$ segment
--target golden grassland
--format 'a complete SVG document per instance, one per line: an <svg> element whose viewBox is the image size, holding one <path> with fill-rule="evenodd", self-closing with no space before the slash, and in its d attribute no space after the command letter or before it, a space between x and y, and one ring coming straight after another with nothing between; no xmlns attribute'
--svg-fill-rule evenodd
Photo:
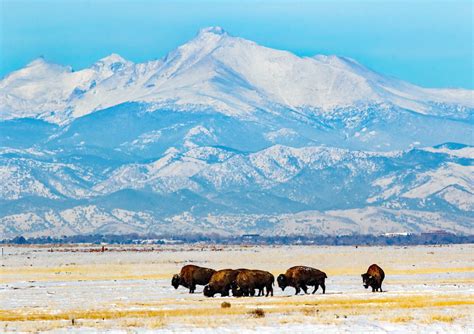
<svg viewBox="0 0 474 334"><path fill-rule="evenodd" d="M35 321L56 320L83 319L93 320L98 319L137 318L151 318L190 317L242 315L248 313L251 308L263 308L267 314L301 312L305 314L313 314L317 312L342 312L346 311L350 314L371 314L374 310L429 309L459 307L464 307L474 311L474 295L415 295L387 296L372 298L363 297L355 298L345 298L325 295L315 299L307 296L287 297L259 298L263 301L245 298L227 298L232 307L221 308L222 299L210 299L179 301L168 299L153 303L135 303L116 305L111 308L104 307L93 309L78 309L59 312L55 311L30 309L26 308L7 310L0 310L0 321ZM172 304L177 308L167 310L166 306ZM432 320L444 321L441 315Z"/></svg>
<svg viewBox="0 0 474 334"><path fill-rule="evenodd" d="M330 277L358 275L372 263L382 264L383 268L392 275L411 275L434 274L447 272L456 273L474 273L474 255L474 245L462 245L458 247L443 246L409 247L323 247L290 246L274 247L244 246L153 246L137 246L127 253L121 246L109 246L105 252L89 252L99 248L96 246L83 246L65 245L58 247L50 246L36 247L30 246L20 247L5 247L4 266L0 267L0 283L23 281L101 280L166 279L178 271L181 266L190 262L215 268L240 267L249 267L248 259L251 258L253 267L267 270L276 275L284 271L290 266L298 264L310 264L324 270Z"/></svg>
<svg viewBox="0 0 474 334"><path fill-rule="evenodd" d="M73 310L59 314L47 313L11 314L6 314L2 311L0 326L26 330L34 328L34 330L50 330L55 328L78 327L91 327L96 329L119 328L140 328L155 329L174 324L209 327L223 327L245 321L246 326L281 324L305 323L326 324L335 324L351 320L363 316L373 316L374 312L377 314L372 321L376 320L384 322L403 323L415 322L421 324L430 324L434 322L450 323L470 317L473 311L472 303L463 302L470 307L458 306L452 309L452 302L449 316L437 311L442 308L441 303L437 304L439 308L427 305L421 314L413 316L408 314L398 315L396 305L388 305L380 304L376 307L387 307L392 311L388 313L364 303L362 308L357 302L350 309L339 308L334 304L330 307L322 305L307 306L306 303L285 305L279 305L275 308L256 306L235 305L231 302L231 308L209 307L167 310L109 310L105 309L91 310ZM263 316L254 316L257 312ZM419 308L413 305L412 309Z"/></svg>
<svg viewBox="0 0 474 334"><path fill-rule="evenodd" d="M25 281L49 281L82 280L92 281L101 280L118 280L169 279L175 272L175 270L164 271L159 265L138 264L109 264L57 266L53 267L46 266L24 267L0 268L0 283L6 283L18 281L20 277ZM420 268L408 269L386 268L384 269L392 275L405 275L428 274L444 273L448 271L451 273L474 273L474 266L471 267L431 268ZM328 276L356 276L360 275L360 268L354 269L341 268L325 270ZM275 276L283 272L287 269L283 268L271 271ZM457 280L439 280L445 283L460 282ZM469 283L473 283L474 279L466 279L462 282Z"/></svg>
<svg viewBox="0 0 474 334"><path fill-rule="evenodd" d="M162 279L169 278L171 273L160 272L159 268L141 264L99 264L95 265L72 265L60 267L35 267L3 268L0 269L0 283L16 282L20 276L22 280L31 281L53 281L76 280L89 280L87 281L119 279L121 280L148 279Z"/></svg>
<svg viewBox="0 0 474 334"><path fill-rule="evenodd" d="M362 317L375 321L399 324L466 323L472 325L474 321L474 293L470 293L474 284L474 244L455 247L417 247L411 248L349 247L345 248L289 247L230 247L195 249L167 249L154 253L119 252L87 254L62 252L46 252L50 247L38 248L27 247L8 250L0 269L0 283L7 285L22 282L60 282L103 281L105 285L123 287L132 288L123 294L131 293L128 300L107 299L100 303L87 303L73 307L55 306L33 306L25 305L5 308L0 305L0 330L27 331L42 331L60 328L87 327L96 329L125 328L139 328L154 329L176 324L186 324L190 326L218 327L241 323L247 326L308 323L335 324ZM206 298L194 295L191 299L185 292L175 298L171 295L157 296L156 300L145 299L131 292L145 280L167 280L184 264L191 262L216 268L231 267L245 267L250 258L252 267L266 269L277 275L302 258L309 264L315 263L331 277L342 277L339 282L359 280L361 272L372 262L381 263L392 285L405 284L412 281L429 285L442 284L463 285L462 289L447 293L442 290L432 291L401 290L396 293L372 293L365 290L361 293L332 293L312 295L263 297L255 298ZM56 287L58 295L50 298L62 298L71 287L67 284L60 288ZM223 301L230 303L230 307L221 307ZM9 296L14 298L16 291L9 290ZM448 272L455 275L440 275ZM391 275L403 275L395 278Z"/></svg>

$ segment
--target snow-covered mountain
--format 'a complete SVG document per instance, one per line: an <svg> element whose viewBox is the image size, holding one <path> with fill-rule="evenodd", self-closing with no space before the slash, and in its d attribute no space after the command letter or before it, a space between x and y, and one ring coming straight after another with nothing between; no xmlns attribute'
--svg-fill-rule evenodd
<svg viewBox="0 0 474 334"><path fill-rule="evenodd" d="M256 232L268 234L321 233L359 233L418 232L440 228L459 233L472 233L474 221L474 168L473 163L474 147L450 144L437 147L394 152L368 152L318 146L298 148L276 145L257 152L243 152L224 147L197 146L181 153L174 148L156 160L131 163L119 163L106 161L95 156L62 156L61 152L39 152L28 150L2 150L0 174L4 184L2 188L2 215L0 229L5 236L92 233L153 232L157 233L218 232L223 234Z"/></svg>
<svg viewBox="0 0 474 334"><path fill-rule="evenodd" d="M270 49L228 34L220 27L203 28L194 39L168 54L164 59L136 65L114 54L98 61L89 68L77 71L39 59L0 80L0 204L0 236L138 232L173 233L195 232L288 234L299 233L380 233L444 229L460 233L473 233L474 214L474 104L473 91L456 89L426 89L373 72L351 59L333 56L299 57L288 52Z"/></svg>
<svg viewBox="0 0 474 334"><path fill-rule="evenodd" d="M271 49L241 38L231 36L219 27L203 28L194 39L168 54L164 59L136 65L115 54L103 58L88 68L76 72L69 67L49 63L42 59L37 59L24 68L5 77L0 84L0 99L1 111L5 118L37 117L56 123L63 123L99 110L130 101L152 103L156 107L184 110L209 109L231 116L251 117L257 109L275 113L278 109L299 111L328 112L338 108L374 105L394 106L425 114L438 114L448 108L457 109L453 116L463 118L471 116L474 105L472 90L451 90L425 89L396 79L385 77L366 68L354 60L342 57L318 55L313 57L299 57L289 52Z"/></svg>

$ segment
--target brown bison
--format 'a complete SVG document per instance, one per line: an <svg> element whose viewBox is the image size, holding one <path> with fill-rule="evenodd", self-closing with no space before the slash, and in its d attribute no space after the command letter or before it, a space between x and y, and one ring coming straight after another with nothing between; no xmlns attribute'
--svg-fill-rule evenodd
<svg viewBox="0 0 474 334"><path fill-rule="evenodd" d="M273 275L269 272L260 270L244 270L240 271L236 278L232 283L232 290L233 296L255 296L255 290L258 289L259 291L258 296L259 296L264 294L264 289L266 289L266 295L267 297L270 293L273 297L273 286L275 279Z"/></svg>
<svg viewBox="0 0 474 334"><path fill-rule="evenodd" d="M208 268L201 267L194 265L187 265L181 268L180 274L174 275L171 282L172 286L176 289L181 285L189 289L189 293L194 293L197 285L204 285L208 284L211 277L215 272L215 270Z"/></svg>
<svg viewBox="0 0 474 334"><path fill-rule="evenodd" d="M296 266L288 269L285 274L280 274L277 279L278 285L283 291L288 286L294 287L297 295L302 289L307 294L307 286L314 286L313 295L317 290L319 286L321 286L324 294L325 292L325 280L328 276L323 272L314 268L303 266Z"/></svg>
<svg viewBox="0 0 474 334"><path fill-rule="evenodd" d="M208 297L212 297L218 293L222 296L229 296L229 292L231 288L232 282L234 282L236 278L240 271L244 270L246 269L236 269L238 270L230 269L224 269L215 272L211 277L208 284L204 288L203 292L204 296Z"/></svg>
<svg viewBox="0 0 474 334"><path fill-rule="evenodd" d="M363 284L366 289L370 286L372 288L372 292L378 291L382 292L382 283L384 279L385 275L383 270L377 264L373 264L368 268L367 272L361 275L363 280Z"/></svg>

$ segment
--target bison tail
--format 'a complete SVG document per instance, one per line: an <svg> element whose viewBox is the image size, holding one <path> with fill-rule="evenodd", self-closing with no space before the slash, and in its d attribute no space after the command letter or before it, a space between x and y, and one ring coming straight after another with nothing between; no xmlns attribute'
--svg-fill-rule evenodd
<svg viewBox="0 0 474 334"><path fill-rule="evenodd" d="M327 273L324 273L324 277L327 278L329 277L325 274Z"/></svg>

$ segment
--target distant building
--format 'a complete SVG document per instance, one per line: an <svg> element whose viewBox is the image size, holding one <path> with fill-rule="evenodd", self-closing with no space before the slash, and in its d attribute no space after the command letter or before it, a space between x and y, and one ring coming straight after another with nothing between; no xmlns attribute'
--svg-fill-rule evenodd
<svg viewBox="0 0 474 334"><path fill-rule="evenodd" d="M454 234L444 230L436 230L434 231L425 232L421 233L421 236L450 236Z"/></svg>
<svg viewBox="0 0 474 334"><path fill-rule="evenodd" d="M390 233L384 233L383 236L391 237L394 236L407 236L411 234L412 233L406 232L392 232Z"/></svg>
<svg viewBox="0 0 474 334"><path fill-rule="evenodd" d="M245 234L240 237L244 240L248 241L255 240L259 238L260 238L260 234Z"/></svg>

